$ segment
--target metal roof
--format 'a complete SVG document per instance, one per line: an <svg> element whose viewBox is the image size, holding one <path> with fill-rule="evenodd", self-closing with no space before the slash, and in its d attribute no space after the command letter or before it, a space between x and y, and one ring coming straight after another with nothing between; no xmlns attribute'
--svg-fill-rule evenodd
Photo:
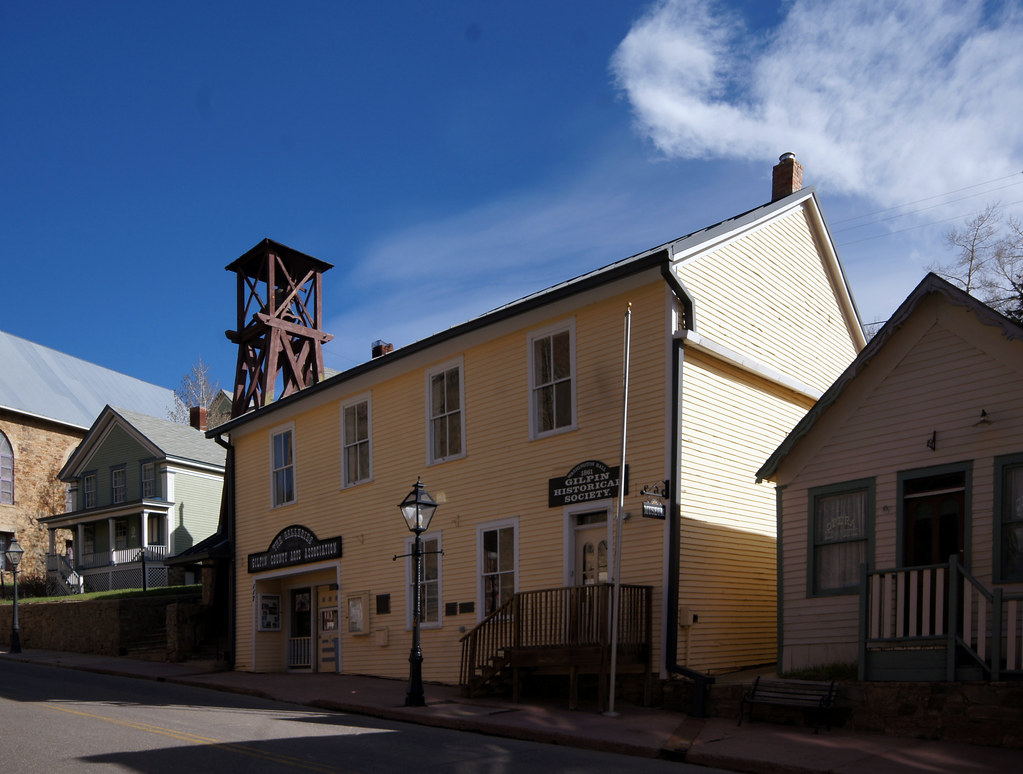
<svg viewBox="0 0 1023 774"><path fill-rule="evenodd" d="M51 349L0 330L0 408L49 420L87 430L106 405L123 406L150 416L167 417L174 406L173 391Z"/></svg>
<svg viewBox="0 0 1023 774"><path fill-rule="evenodd" d="M165 457L182 460L188 460L221 467L225 464L226 450L213 440L207 438L205 434L191 426L117 407L111 407L111 411L119 415L162 452Z"/></svg>

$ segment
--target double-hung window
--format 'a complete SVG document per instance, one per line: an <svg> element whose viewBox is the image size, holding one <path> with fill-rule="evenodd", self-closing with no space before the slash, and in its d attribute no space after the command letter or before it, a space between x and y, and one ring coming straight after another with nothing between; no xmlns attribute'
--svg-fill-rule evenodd
<svg viewBox="0 0 1023 774"><path fill-rule="evenodd" d="M441 541L438 535L423 534L422 539L422 549L421 564L422 568L420 621L421 625L428 627L441 625ZM408 620L411 626L414 616L415 560L410 554L408 562L409 591L407 597L409 601ZM413 553L414 541L410 539L408 543L408 554Z"/></svg>
<svg viewBox="0 0 1023 774"><path fill-rule="evenodd" d="M343 486L349 486L370 480L372 474L371 457L371 421L370 402L368 398L360 398L342 405L342 430Z"/></svg>
<svg viewBox="0 0 1023 774"><path fill-rule="evenodd" d="M999 457L995 459L995 528L997 581L1006 582L1014 582L1023 581L1023 453Z"/></svg>
<svg viewBox="0 0 1023 774"><path fill-rule="evenodd" d="M142 498L154 498L156 494L155 467L155 463L150 462L148 463L143 463L141 467L141 472Z"/></svg>
<svg viewBox="0 0 1023 774"><path fill-rule="evenodd" d="M531 435L536 437L571 428L575 426L574 325L570 320L569 324L535 333L530 339L530 369Z"/></svg>
<svg viewBox="0 0 1023 774"><path fill-rule="evenodd" d="M814 488L809 491L810 524L808 589L810 596L817 596L856 593L861 563L869 561L869 535L873 519L874 479L865 479L831 486Z"/></svg>
<svg viewBox="0 0 1023 774"><path fill-rule="evenodd" d="M97 478L96 473L85 473L82 478L82 498L83 508L87 509L96 507L96 496Z"/></svg>
<svg viewBox="0 0 1023 774"><path fill-rule="evenodd" d="M427 372L427 395L429 411L428 422L428 458L431 463L454 459L464 455L464 432L465 426L463 381L461 360L445 364Z"/></svg>
<svg viewBox="0 0 1023 774"><path fill-rule="evenodd" d="M480 564L480 574L483 617L489 615L511 599L516 590L517 572L517 530L515 521L508 521L489 525L480 526L478 533L478 548Z"/></svg>
<svg viewBox="0 0 1023 774"><path fill-rule="evenodd" d="M294 502L295 492L293 431L290 427L271 434L271 484L272 502L273 508Z"/></svg>
<svg viewBox="0 0 1023 774"><path fill-rule="evenodd" d="M124 465L111 469L111 502L115 504L126 502L126 470Z"/></svg>
<svg viewBox="0 0 1023 774"><path fill-rule="evenodd" d="M0 431L0 504L14 504L14 459L12 446L6 435Z"/></svg>

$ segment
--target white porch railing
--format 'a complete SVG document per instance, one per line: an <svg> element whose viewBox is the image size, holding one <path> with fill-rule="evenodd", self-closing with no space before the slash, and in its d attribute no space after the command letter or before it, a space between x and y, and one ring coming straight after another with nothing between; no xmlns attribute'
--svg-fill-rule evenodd
<svg viewBox="0 0 1023 774"><path fill-rule="evenodd" d="M868 652L895 652L908 649L944 651L944 678L954 682L959 667L972 663L975 669L979 667L992 680L999 680L1005 674L1023 675L1023 594L1006 594L998 587L990 591L965 570L953 555L947 564L869 572L864 567L861 577L861 667L865 666Z"/></svg>
<svg viewBox="0 0 1023 774"><path fill-rule="evenodd" d="M291 637L288 641L288 659L287 664L288 668L306 668L311 667L311 637Z"/></svg>
<svg viewBox="0 0 1023 774"><path fill-rule="evenodd" d="M48 582L59 591L63 589L68 593L81 593L85 591L103 591L123 589L163 587L168 585L168 571L163 561L170 553L167 546L147 546L144 551L138 547L83 554L77 568L72 568L62 555L47 555Z"/></svg>

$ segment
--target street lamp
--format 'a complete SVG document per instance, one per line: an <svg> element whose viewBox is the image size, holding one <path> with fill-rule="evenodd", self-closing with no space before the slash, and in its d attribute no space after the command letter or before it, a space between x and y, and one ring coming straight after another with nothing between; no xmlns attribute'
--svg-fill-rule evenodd
<svg viewBox="0 0 1023 774"><path fill-rule="evenodd" d="M408 529L415 533L415 540L413 554L414 561L413 642L409 658L410 668L409 684L404 706L425 706L422 676L422 664L423 658L420 641L422 566L422 544L421 535L428 529L436 508L437 504L425 489L419 478L413 488L399 505Z"/></svg>
<svg viewBox="0 0 1023 774"><path fill-rule="evenodd" d="M21 653L20 632L18 614L18 589L17 576L18 568L24 551L16 539L13 539L7 549L6 556L12 567L14 588L13 601L13 618L12 629L9 652L14 654Z"/></svg>

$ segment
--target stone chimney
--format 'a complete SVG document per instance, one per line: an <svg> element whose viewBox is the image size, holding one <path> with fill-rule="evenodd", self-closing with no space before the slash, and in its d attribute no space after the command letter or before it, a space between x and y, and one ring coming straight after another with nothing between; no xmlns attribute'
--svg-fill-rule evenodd
<svg viewBox="0 0 1023 774"><path fill-rule="evenodd" d="M393 351L393 344L385 342L381 340L377 340L372 343L372 358L374 359L390 353Z"/></svg>
<svg viewBox="0 0 1023 774"><path fill-rule="evenodd" d="M207 431L207 408L200 406L194 406L189 409L189 422L191 427L203 432Z"/></svg>
<svg viewBox="0 0 1023 774"><path fill-rule="evenodd" d="M785 197L797 191L801 190L803 169L801 165L796 159L794 153L788 152L780 156L779 163L773 167L772 202Z"/></svg>

